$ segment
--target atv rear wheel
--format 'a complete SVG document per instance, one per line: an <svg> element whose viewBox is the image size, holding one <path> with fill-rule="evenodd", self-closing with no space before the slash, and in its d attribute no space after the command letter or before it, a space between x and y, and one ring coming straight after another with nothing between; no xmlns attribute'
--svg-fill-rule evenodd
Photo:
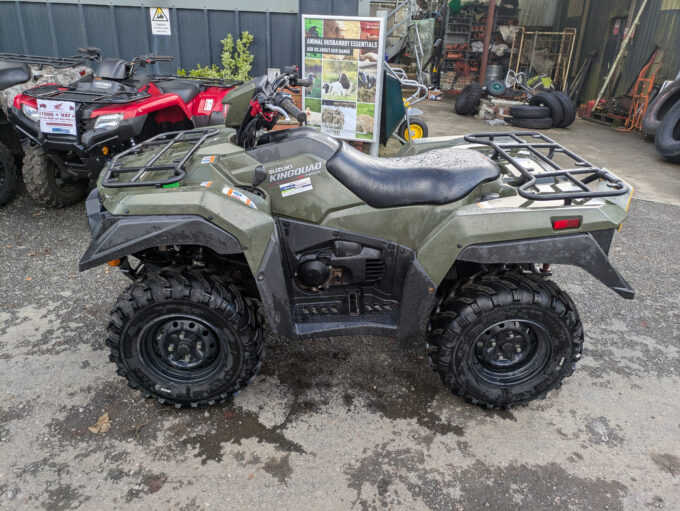
<svg viewBox="0 0 680 511"><path fill-rule="evenodd" d="M118 374L125 377L131 387L140 390L146 398L155 398L160 404L171 404L178 408L185 406L193 407L216 404L237 393L250 383L261 367L265 352L264 334L260 319L253 305L233 286L223 284L207 273L188 270L178 270L147 274L128 287L118 300L113 310L109 326L107 344L111 349L110 360L118 366Z"/></svg>
<svg viewBox="0 0 680 511"><path fill-rule="evenodd" d="M22 171L27 192L33 200L50 207L59 208L71 205L81 200L87 191L88 180L83 180L72 183L62 183L59 177L59 170L57 166L49 157L41 147L36 146L27 148L24 157Z"/></svg>
<svg viewBox="0 0 680 511"><path fill-rule="evenodd" d="M13 196L16 189L17 181L15 164L13 156L5 146L0 142L0 206L2 206L9 202Z"/></svg>
<svg viewBox="0 0 680 511"><path fill-rule="evenodd" d="M431 362L443 381L454 393L464 397L473 403L493 408L508 408L517 404L525 404L534 399L544 397L549 390L560 388L563 379L572 374L576 363L582 354L583 328L572 299L554 283L534 274L522 273L518 271L503 271L474 277L444 302L440 310L432 316L429 344Z"/></svg>

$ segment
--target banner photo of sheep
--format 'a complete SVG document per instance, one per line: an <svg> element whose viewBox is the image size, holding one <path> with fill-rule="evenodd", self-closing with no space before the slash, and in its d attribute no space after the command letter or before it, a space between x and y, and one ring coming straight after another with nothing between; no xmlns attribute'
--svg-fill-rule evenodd
<svg viewBox="0 0 680 511"><path fill-rule="evenodd" d="M303 63L302 76L312 81L311 85L303 89L303 109L307 114L307 125L341 139L373 143L379 141L382 89L384 42L384 20L379 18L345 17L310 15L302 15L303 42Z"/></svg>

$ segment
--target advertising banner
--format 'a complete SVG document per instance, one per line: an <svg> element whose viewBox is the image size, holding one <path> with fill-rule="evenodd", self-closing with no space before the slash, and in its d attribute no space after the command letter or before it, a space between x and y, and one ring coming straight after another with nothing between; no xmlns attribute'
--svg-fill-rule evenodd
<svg viewBox="0 0 680 511"><path fill-rule="evenodd" d="M337 138L373 143L379 141L380 118L384 53L384 18L375 18L302 15L303 57L302 76L314 81L311 86L303 88L303 109L307 114L307 124Z"/></svg>

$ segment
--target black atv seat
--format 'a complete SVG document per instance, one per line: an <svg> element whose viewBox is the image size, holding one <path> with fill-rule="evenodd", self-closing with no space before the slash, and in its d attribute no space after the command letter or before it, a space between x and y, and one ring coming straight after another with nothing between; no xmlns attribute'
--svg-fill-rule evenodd
<svg viewBox="0 0 680 511"><path fill-rule="evenodd" d="M199 84L187 80L175 79L176 80L171 80L155 82L155 85L164 93L168 93L177 94L186 104L201 92L201 88Z"/></svg>
<svg viewBox="0 0 680 511"><path fill-rule="evenodd" d="M383 208L422 204L447 204L461 199L482 183L496 179L500 176L500 169L490 158L476 151L454 147L433 150L413 156L394 158L380 158L365 154L344 143L341 147L327 163L327 170L350 190L369 205L376 208Z"/></svg>
<svg viewBox="0 0 680 511"><path fill-rule="evenodd" d="M0 91L19 84L24 83L31 79L31 69L27 64L8 61L0 61Z"/></svg>

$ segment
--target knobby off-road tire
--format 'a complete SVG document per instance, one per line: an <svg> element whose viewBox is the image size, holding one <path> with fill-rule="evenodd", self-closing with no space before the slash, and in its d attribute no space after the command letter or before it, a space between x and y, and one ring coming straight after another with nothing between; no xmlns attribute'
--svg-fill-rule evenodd
<svg viewBox="0 0 680 511"><path fill-rule="evenodd" d="M552 126L557 127L564 119L564 113L561 101L555 97L551 92L540 92L531 97L528 104L535 106L547 106L550 110L550 117L552 120Z"/></svg>
<svg viewBox="0 0 680 511"><path fill-rule="evenodd" d="M563 110L563 121L555 127L561 128L565 128L571 125L575 121L576 115L576 108L574 103L569 96L565 93L561 91L555 91L551 94L561 103Z"/></svg>
<svg viewBox="0 0 680 511"><path fill-rule="evenodd" d="M680 101L680 80L676 80L664 88L652 101L649 105L642 120L642 130L645 135L653 139L655 135L666 115L671 109L675 105Z"/></svg>
<svg viewBox="0 0 680 511"><path fill-rule="evenodd" d="M471 82L468 86L466 86L456 100L455 105L455 112L461 115L470 115L475 111L480 102L483 93L483 89L481 85L475 82Z"/></svg>
<svg viewBox="0 0 680 511"><path fill-rule="evenodd" d="M510 107L510 115L514 118L530 119L543 118L550 117L550 108L543 106L521 105L516 105Z"/></svg>
<svg viewBox="0 0 680 511"><path fill-rule="evenodd" d="M253 304L242 296L235 286L222 283L208 273L184 269L147 274L132 284L122 293L113 309L106 342L110 349L110 360L118 366L117 373L127 379L130 386L141 391L144 396L177 407L195 407L216 404L237 393L249 384L260 369L265 354L264 333L261 320Z"/></svg>
<svg viewBox="0 0 680 511"><path fill-rule="evenodd" d="M16 189L17 183L16 168L13 156L5 146L0 142L0 207L8 203L14 195Z"/></svg>
<svg viewBox="0 0 680 511"><path fill-rule="evenodd" d="M553 121L550 117L538 118L521 118L513 117L510 121L511 125L518 127L530 129L550 129L553 125Z"/></svg>
<svg viewBox="0 0 680 511"><path fill-rule="evenodd" d="M669 161L676 163L680 163L680 101L665 114L663 120L657 130L654 141L655 147L659 155Z"/></svg>
<svg viewBox="0 0 680 511"><path fill-rule="evenodd" d="M88 181L84 180L67 184L61 184L57 182L58 167L47 155L42 148L36 146L27 148L24 157L22 171L26 189L31 198L37 202L53 208L59 208L71 205L81 200L87 191Z"/></svg>
<svg viewBox="0 0 680 511"><path fill-rule="evenodd" d="M428 346L431 363L443 381L452 391L474 403L488 407L509 408L517 404L526 404L533 399L545 397L548 391L559 388L564 378L572 374L577 360L581 357L584 334L579 316L572 299L554 283L534 274L526 274L515 271L502 271L474 277L448 298L432 317Z"/></svg>

